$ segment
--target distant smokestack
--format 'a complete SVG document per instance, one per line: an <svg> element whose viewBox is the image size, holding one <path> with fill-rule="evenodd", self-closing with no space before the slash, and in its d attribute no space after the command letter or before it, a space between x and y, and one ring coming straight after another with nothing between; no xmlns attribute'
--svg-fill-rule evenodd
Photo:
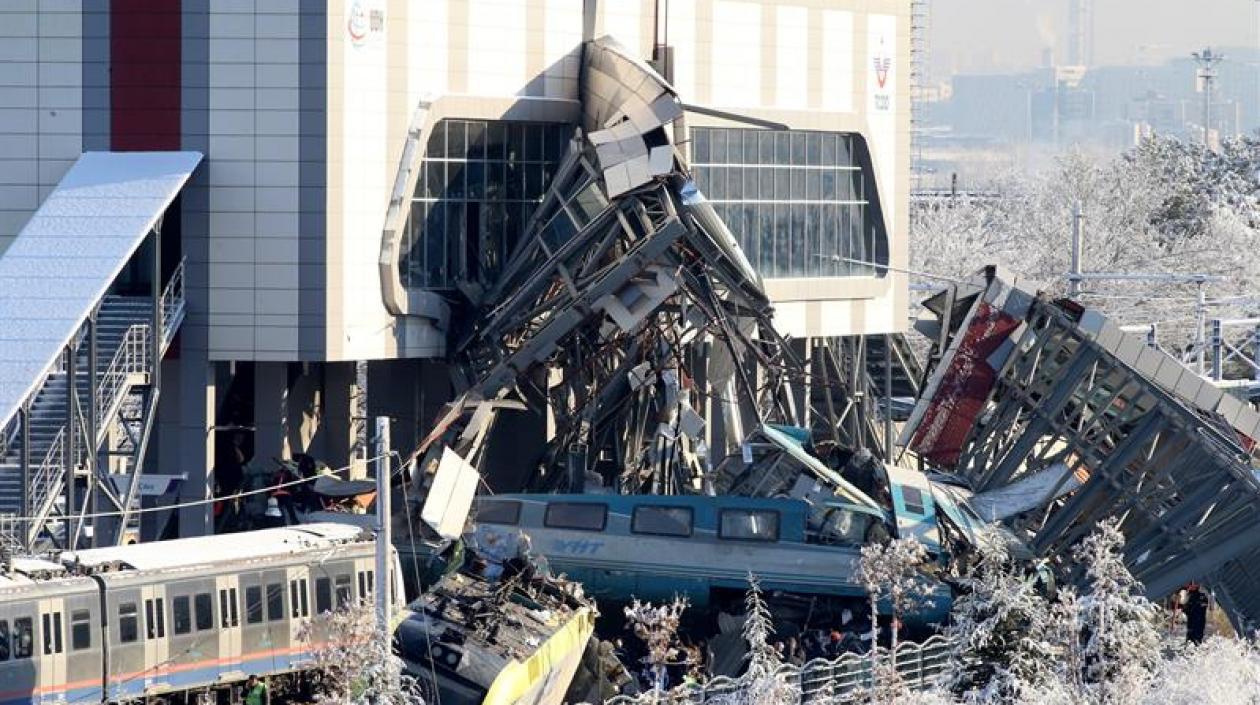
<svg viewBox="0 0 1260 705"><path fill-rule="evenodd" d="M1093 62L1094 24L1092 0L1069 0L1069 10L1068 64L1075 66L1090 66Z"/></svg>

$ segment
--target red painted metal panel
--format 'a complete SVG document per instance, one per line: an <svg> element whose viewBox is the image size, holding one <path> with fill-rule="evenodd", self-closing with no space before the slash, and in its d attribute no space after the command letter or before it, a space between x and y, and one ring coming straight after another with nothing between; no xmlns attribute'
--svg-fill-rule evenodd
<svg viewBox="0 0 1260 705"><path fill-rule="evenodd" d="M181 0L112 0L110 19L110 55L111 149L119 151L180 149L181 138L180 109L181 105L182 27Z"/></svg>

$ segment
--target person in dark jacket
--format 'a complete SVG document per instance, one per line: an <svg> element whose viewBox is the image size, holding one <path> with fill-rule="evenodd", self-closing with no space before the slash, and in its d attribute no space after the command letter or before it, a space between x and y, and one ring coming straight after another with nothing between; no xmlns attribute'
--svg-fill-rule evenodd
<svg viewBox="0 0 1260 705"><path fill-rule="evenodd" d="M1187 622L1186 638L1188 643L1200 644L1204 638L1206 626L1206 620L1209 603L1209 598L1206 593L1201 590L1198 584L1193 582L1188 585L1184 606Z"/></svg>

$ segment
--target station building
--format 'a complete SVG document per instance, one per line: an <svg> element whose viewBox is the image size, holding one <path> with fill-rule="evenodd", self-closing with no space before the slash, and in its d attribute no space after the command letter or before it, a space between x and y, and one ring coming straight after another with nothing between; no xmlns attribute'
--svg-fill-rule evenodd
<svg viewBox="0 0 1260 705"><path fill-rule="evenodd" d="M905 328L910 118L910 2L895 0L13 0L0 7L0 249L16 238L84 152L188 151L203 157L167 211L158 245L163 263L182 262L187 314L161 365L162 387L145 472L184 478L171 491L184 500L205 498L216 482L212 470L239 441L258 460L308 453L338 467L352 463L364 414L390 414L400 448L421 433L452 394L445 364L450 317L461 315L461 298L486 286L543 194L575 126L581 124L583 42L609 34L671 82L687 109L674 134L703 189L764 279L783 333L800 340L903 332ZM178 528L185 535L206 531L212 518L204 506L183 511ZM419 153L416 188L399 194L400 171Z"/></svg>

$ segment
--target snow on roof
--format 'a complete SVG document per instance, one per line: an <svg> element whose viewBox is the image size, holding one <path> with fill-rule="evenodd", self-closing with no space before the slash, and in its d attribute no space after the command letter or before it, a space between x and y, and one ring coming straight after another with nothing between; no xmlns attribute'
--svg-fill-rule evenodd
<svg viewBox="0 0 1260 705"><path fill-rule="evenodd" d="M89 314L183 186L203 156L196 152L90 152L82 154L0 257L0 373L0 427L13 417Z"/></svg>
<svg viewBox="0 0 1260 705"><path fill-rule="evenodd" d="M136 544L126 546L92 549L63 553L61 557L67 565L76 563L85 568L119 566L137 570L157 570L202 565L234 560L286 555L299 550L334 546L364 536L361 528L331 523L321 523L282 528Z"/></svg>

